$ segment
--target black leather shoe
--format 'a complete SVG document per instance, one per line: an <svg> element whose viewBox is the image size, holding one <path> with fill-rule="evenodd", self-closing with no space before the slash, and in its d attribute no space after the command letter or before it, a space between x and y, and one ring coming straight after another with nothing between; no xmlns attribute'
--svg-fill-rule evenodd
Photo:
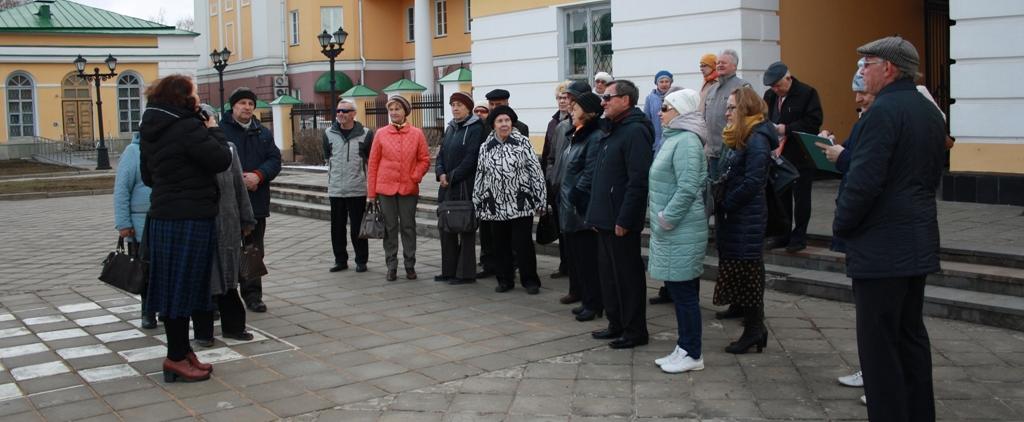
<svg viewBox="0 0 1024 422"><path fill-rule="evenodd" d="M558 300L562 304L570 304L578 302L582 299L576 296L575 296L570 293L563 296Z"/></svg>
<svg viewBox="0 0 1024 422"><path fill-rule="evenodd" d="M804 249L806 249L806 243L804 242L793 242L786 246L786 249L785 249L787 253L793 253L798 252Z"/></svg>
<svg viewBox="0 0 1024 422"><path fill-rule="evenodd" d="M358 264L357 262L355 272L360 273L366 272L367 270L367 265L365 264Z"/></svg>
<svg viewBox="0 0 1024 422"><path fill-rule="evenodd" d="M476 278L479 279L492 277L494 274L493 272L485 269L486 270L482 270L476 274Z"/></svg>
<svg viewBox="0 0 1024 422"><path fill-rule="evenodd" d="M658 295L659 296L654 296L649 298L649 304L653 305L662 304L673 303L672 299L669 297L665 297Z"/></svg>
<svg viewBox="0 0 1024 422"><path fill-rule="evenodd" d="M397 270L388 270L386 277L386 280L390 282L391 281L396 281L397 279Z"/></svg>
<svg viewBox="0 0 1024 422"><path fill-rule="evenodd" d="M561 271L557 271L551 274L550 273L550 278L555 279L567 276L567 274L566 274Z"/></svg>
<svg viewBox="0 0 1024 422"><path fill-rule="evenodd" d="M141 320L141 328L146 329L155 329L157 326L157 322L156 318L155 313L143 313Z"/></svg>
<svg viewBox="0 0 1024 422"><path fill-rule="evenodd" d="M539 287L535 286L529 286L531 287L526 287L526 293L530 295L534 295L539 294Z"/></svg>
<svg viewBox="0 0 1024 422"><path fill-rule="evenodd" d="M499 284L495 289L495 292L500 293L508 292L509 291L514 289L514 286L508 285L503 285Z"/></svg>
<svg viewBox="0 0 1024 422"><path fill-rule="evenodd" d="M609 343L609 347L613 349L624 349L633 348L638 346L642 346L648 344L648 338L646 337L641 338L637 339L631 339L623 337L614 340Z"/></svg>
<svg viewBox="0 0 1024 422"><path fill-rule="evenodd" d="M455 279L453 278L455 277L441 275L437 275L432 279L436 282L449 282Z"/></svg>
<svg viewBox="0 0 1024 422"><path fill-rule="evenodd" d="M596 312L588 309L584 309L584 310L576 315L575 319L581 322L593 320L596 318L600 318L603 314L603 310L596 311Z"/></svg>
<svg viewBox="0 0 1024 422"><path fill-rule="evenodd" d="M267 306L260 300L251 303L247 305L248 309L253 312L262 313L267 311Z"/></svg>
<svg viewBox="0 0 1024 422"><path fill-rule="evenodd" d="M575 315L577 315L584 311L586 309L584 306L580 305L572 309L571 312Z"/></svg>
<svg viewBox="0 0 1024 422"><path fill-rule="evenodd" d="M248 341L253 340L254 336L249 332L243 331L239 333L223 333L223 337L243 341Z"/></svg>
<svg viewBox="0 0 1024 422"><path fill-rule="evenodd" d="M476 279L474 278L453 278L446 282L450 285L459 285L476 283Z"/></svg>
<svg viewBox="0 0 1024 422"><path fill-rule="evenodd" d="M337 272L341 271L346 270L349 268L347 264L348 263L336 263L334 266L329 269L329 272Z"/></svg>
<svg viewBox="0 0 1024 422"><path fill-rule="evenodd" d="M216 342L212 339L195 339L196 344L201 347L208 348L213 347L215 343Z"/></svg>
<svg viewBox="0 0 1024 422"><path fill-rule="evenodd" d="M600 340L609 339L616 339L620 337L622 333L620 332L612 331L608 329L601 330L595 331L591 333L592 338Z"/></svg>
<svg viewBox="0 0 1024 422"><path fill-rule="evenodd" d="M765 244L765 248L769 250L782 248L786 247L789 243L789 239L779 238L772 238Z"/></svg>

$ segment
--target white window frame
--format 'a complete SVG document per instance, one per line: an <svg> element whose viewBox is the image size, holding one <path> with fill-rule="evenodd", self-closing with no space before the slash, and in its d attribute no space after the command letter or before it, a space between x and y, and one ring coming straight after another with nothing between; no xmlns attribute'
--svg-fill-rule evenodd
<svg viewBox="0 0 1024 422"><path fill-rule="evenodd" d="M144 84L140 75L134 72L123 72L118 77L116 81L116 100L118 127L119 133L132 133L138 131L138 126L141 121L141 116L143 108L142 95ZM138 89L137 96L122 96L122 88L129 89ZM122 83L123 79L128 77L133 77L137 83L131 85ZM127 110L124 110L120 104L123 99L129 102ZM122 111L127 111L128 115L127 121L122 118ZM138 119L132 119L132 111L138 112ZM126 122L129 130L123 130L122 124Z"/></svg>
<svg viewBox="0 0 1024 422"><path fill-rule="evenodd" d="M434 0L435 33L435 37L447 37L447 0Z"/></svg>
<svg viewBox="0 0 1024 422"><path fill-rule="evenodd" d="M233 10L234 10L234 0L224 0L225 3L223 11L227 12Z"/></svg>
<svg viewBox="0 0 1024 422"><path fill-rule="evenodd" d="M244 6L248 6L251 4L251 0L240 0L240 5L244 7Z"/></svg>
<svg viewBox="0 0 1024 422"><path fill-rule="evenodd" d="M344 19L344 8L341 6L321 6L320 10L321 30L326 30L329 34L333 34L339 27L343 27ZM339 13L338 16L339 19L336 25L332 27L324 25L324 14L325 10L332 10L337 9Z"/></svg>
<svg viewBox="0 0 1024 422"><path fill-rule="evenodd" d="M415 11L413 7L409 7L406 11L406 42L415 42Z"/></svg>
<svg viewBox="0 0 1024 422"><path fill-rule="evenodd" d="M603 44L612 45L613 40L599 41L593 41L593 19L590 15L597 10L608 9L610 14L610 2L600 2L577 7L567 8L562 10L561 47L561 53L564 59L561 71L564 75L563 79L581 80L589 82L596 72L601 71L612 73L612 69L596 69L593 54L593 46ZM585 42L573 43L570 31L569 16L573 13L581 10L587 11L587 33ZM586 51L586 68L583 75L568 72L572 58L570 52L573 48L582 48Z"/></svg>
<svg viewBox="0 0 1024 422"><path fill-rule="evenodd" d="M219 0L215 0L211 2L210 3L210 15L213 16L217 16L219 13Z"/></svg>
<svg viewBox="0 0 1024 422"><path fill-rule="evenodd" d="M465 21L464 27L465 33L471 33L472 31L471 3L471 0L464 0L464 15Z"/></svg>
<svg viewBox="0 0 1024 422"><path fill-rule="evenodd" d="M7 122L8 138L39 136L37 121L38 119L37 100L38 96L36 91L37 85L34 79L30 74L21 71L10 74L4 81L4 108L5 112L4 117ZM11 80L17 77L24 77L28 82L27 88L20 85L13 89L26 90L31 94L31 98L27 100L31 106L31 112L26 112L22 110L22 103L27 102L22 98L11 100L10 95L12 89ZM16 125L21 133L17 135L12 134L12 130L15 126L10 123L12 114L17 114L20 122ZM12 101L16 101L19 105L19 109L16 113L12 113L10 105ZM27 124L24 120L24 115L30 113L32 117ZM27 135L23 132L26 127L31 129L32 134Z"/></svg>
<svg viewBox="0 0 1024 422"><path fill-rule="evenodd" d="M299 45L300 41L300 34L299 30L300 26L300 21L299 10L295 9L288 12L289 32L289 45L294 46Z"/></svg>

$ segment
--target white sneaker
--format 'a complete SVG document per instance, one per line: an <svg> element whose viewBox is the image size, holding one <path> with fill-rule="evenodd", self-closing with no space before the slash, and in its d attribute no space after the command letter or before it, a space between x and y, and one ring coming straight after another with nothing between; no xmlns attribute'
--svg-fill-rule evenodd
<svg viewBox="0 0 1024 422"><path fill-rule="evenodd" d="M689 371L698 371L704 369L703 359L696 359L696 360L689 356L680 356L666 363L661 366L662 371L668 373L681 373Z"/></svg>
<svg viewBox="0 0 1024 422"><path fill-rule="evenodd" d="M663 365L670 361L678 355L686 356L687 352L676 344L675 348L671 354L655 360L654 362L659 366Z"/></svg>
<svg viewBox="0 0 1024 422"><path fill-rule="evenodd" d="M857 371L856 373L846 376L838 377L838 382L844 386L855 387L863 387L863 380L862 371Z"/></svg>
<svg viewBox="0 0 1024 422"><path fill-rule="evenodd" d="M862 395L861 397L860 395L860 402L864 405L866 406L867 404L866 395Z"/></svg>

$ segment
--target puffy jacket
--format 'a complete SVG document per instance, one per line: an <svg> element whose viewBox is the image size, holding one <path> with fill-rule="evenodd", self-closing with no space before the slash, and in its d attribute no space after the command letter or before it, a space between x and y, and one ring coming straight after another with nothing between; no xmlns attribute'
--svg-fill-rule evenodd
<svg viewBox="0 0 1024 422"><path fill-rule="evenodd" d="M503 142L498 140L493 130L480 149L473 195L473 202L479 218L486 221L505 221L533 215L535 211L546 204L546 189L539 161L528 138L515 131Z"/></svg>
<svg viewBox="0 0 1024 422"><path fill-rule="evenodd" d="M115 229L135 228L134 241L140 242L144 231L145 219L150 207L150 197L152 189L143 183L140 168L140 136L137 131L133 135L131 144L126 146L119 159L117 169L114 186L113 197L115 224Z"/></svg>
<svg viewBox="0 0 1024 422"><path fill-rule="evenodd" d="M440 181L440 176L447 174L449 188L439 187L438 194L438 202L444 202L450 189L455 198L470 200L472 196L480 146L486 135L483 131L483 125L478 116L471 114L468 118L461 122L450 121L446 128L442 142L435 161L435 172L437 180Z"/></svg>
<svg viewBox="0 0 1024 422"><path fill-rule="evenodd" d="M756 126L749 136L745 149L735 150L725 148L720 166L723 175L728 170L725 188L725 197L721 207L716 210L716 239L719 257L733 259L759 259L763 257L763 252L767 218L766 187L771 160L770 155L772 140L776 137L774 126L771 122L765 121Z"/></svg>
<svg viewBox="0 0 1024 422"><path fill-rule="evenodd" d="M599 145L600 139L603 134L599 127L599 121L595 118L579 129L570 128L566 136L568 145L558 162L561 167L560 173L564 175L559 186L559 223L562 232L572 233L591 228L585 224L585 213L578 211L587 208L585 203L582 208L578 206L579 200L573 201L574 196L588 198L591 187L589 183L600 151Z"/></svg>
<svg viewBox="0 0 1024 422"><path fill-rule="evenodd" d="M941 114L926 98L918 93L911 80L903 79L894 82L882 89L851 135L857 139L857 147L852 148L848 171L844 173L845 186L839 193L833 226L834 233L845 240L847 251L847 275L852 278L885 278L923 275L939 270L939 234L937 218L936 192L943 172L945 132Z"/></svg>
<svg viewBox="0 0 1024 422"><path fill-rule="evenodd" d="M391 123L377 130L371 150L368 164L367 187L367 198L374 199L378 194L391 196L393 195L414 196L419 194L419 184L429 168L430 160L425 136L421 130L409 124L399 129Z"/></svg>
<svg viewBox="0 0 1024 422"><path fill-rule="evenodd" d="M140 167L144 183L152 188L149 215L154 218L169 220L214 218L218 212L219 191L216 180L216 174L229 168L232 159L231 152L219 127L207 128L199 114L194 111L157 103L150 103L144 111L140 128Z"/></svg>
<svg viewBox="0 0 1024 422"><path fill-rule="evenodd" d="M249 191L250 200L256 219L265 218L270 215L270 197L269 184L280 173L282 161L280 150L275 143L270 130L262 126L257 118L253 118L248 130L235 121L230 111L224 113L221 122L221 126L227 139L235 144L241 163L243 173L256 173L260 178L260 182L256 191Z"/></svg>
<svg viewBox="0 0 1024 422"><path fill-rule="evenodd" d="M663 142L651 166L649 178L649 206L650 232L648 271L652 278L667 281L688 281L699 277L703 272L703 259L706 253L708 234L708 224L705 214L702 193L707 175L707 163L700 138L693 132L680 129L674 120L663 132Z"/></svg>
<svg viewBox="0 0 1024 422"><path fill-rule="evenodd" d="M342 198L365 197L367 184L366 175L366 163L373 140L373 132L366 130L361 123L355 121L347 139L343 134L339 125L336 120L324 133L323 140L325 156L329 164L327 192L329 196Z"/></svg>
<svg viewBox="0 0 1024 422"><path fill-rule="evenodd" d="M654 132L652 124L642 111L634 107L624 112L627 115L616 121L601 119L606 132L602 138L594 172L589 205L587 209L586 224L602 230L612 231L616 225L632 231L643 230L648 190L648 173L652 159Z"/></svg>

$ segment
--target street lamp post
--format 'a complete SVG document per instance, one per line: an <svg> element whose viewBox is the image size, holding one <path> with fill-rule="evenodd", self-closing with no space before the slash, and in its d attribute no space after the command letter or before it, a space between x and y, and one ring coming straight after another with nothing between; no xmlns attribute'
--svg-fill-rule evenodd
<svg viewBox="0 0 1024 422"><path fill-rule="evenodd" d="M324 30L317 38L322 48L321 53L325 55L329 60L330 66L330 100L329 109L335 108L338 100L336 93L335 66L336 57L344 50L343 46L346 40L348 33L341 27L333 35Z"/></svg>
<svg viewBox="0 0 1024 422"><path fill-rule="evenodd" d="M225 102L224 95L224 90L223 73L228 63L228 60L232 52L225 46L221 51L213 50L209 56L214 65L214 67L218 73L219 81L220 103L220 110L223 111Z"/></svg>
<svg viewBox="0 0 1024 422"><path fill-rule="evenodd" d="M96 88L97 98L96 102L97 106L99 137L99 144L96 149L97 155L97 170L104 170L111 169L109 159L108 151L105 143L103 123L101 92L101 81L107 80L117 75L114 71L118 60L109 54L104 62L109 69L109 73L100 73L99 67L95 67L92 74L85 73L85 67L88 61L80 55L73 61L75 65L79 76L87 81L93 81Z"/></svg>

